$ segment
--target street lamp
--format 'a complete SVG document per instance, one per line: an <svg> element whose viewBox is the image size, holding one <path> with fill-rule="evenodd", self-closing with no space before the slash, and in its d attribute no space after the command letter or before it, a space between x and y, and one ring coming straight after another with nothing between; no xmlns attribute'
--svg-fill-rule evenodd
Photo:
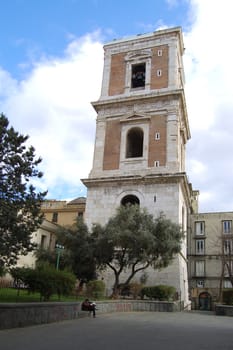
<svg viewBox="0 0 233 350"><path fill-rule="evenodd" d="M64 246L60 245L61 244L56 244L55 246L57 254L56 267L57 271L59 268L60 256L63 250L64 250Z"/></svg>

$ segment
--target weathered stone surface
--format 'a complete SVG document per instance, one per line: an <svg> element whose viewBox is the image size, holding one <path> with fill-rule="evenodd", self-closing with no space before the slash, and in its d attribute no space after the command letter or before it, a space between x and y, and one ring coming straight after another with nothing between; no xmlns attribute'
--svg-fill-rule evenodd
<svg viewBox="0 0 233 350"><path fill-rule="evenodd" d="M89 312L81 311L81 303L79 302L69 303L71 302L63 303L18 303L16 304L0 303L0 329L23 327L41 324L57 322L67 320L76 319L82 317L90 317ZM105 302L97 302L97 313L126 312L135 311L170 312L181 311L180 304L175 302L166 302L144 301L107 301Z"/></svg>

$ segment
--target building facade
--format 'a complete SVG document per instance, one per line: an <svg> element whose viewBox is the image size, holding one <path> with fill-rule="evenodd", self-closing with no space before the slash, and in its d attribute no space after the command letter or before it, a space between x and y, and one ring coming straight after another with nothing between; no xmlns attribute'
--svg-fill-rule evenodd
<svg viewBox="0 0 233 350"><path fill-rule="evenodd" d="M217 213L201 213L190 215L190 224L188 238L188 268L190 295L193 305L195 309L209 310L213 309L215 301L221 300L221 293L222 289L233 287L230 280L230 276L233 276L233 232L232 228L233 216L233 212L219 212Z"/></svg>
<svg viewBox="0 0 233 350"><path fill-rule="evenodd" d="M59 201L60 200L47 200L42 203L41 210L44 215L45 219L49 221L57 224L61 226L69 226L75 223L77 217L83 217L84 215L86 202L86 198L84 197L80 197L68 202L63 200Z"/></svg>
<svg viewBox="0 0 233 350"><path fill-rule="evenodd" d="M59 229L59 226L49 221L44 219L42 223L38 229L32 234L31 241L36 244L38 248L47 249L51 251L55 250L56 239L56 235ZM36 262L35 251L31 252L26 255L20 255L19 259L17 263L17 266L22 267L27 267L34 268Z"/></svg>
<svg viewBox="0 0 233 350"><path fill-rule="evenodd" d="M97 113L97 122L93 166L88 178L82 180L87 188L87 195L85 220L90 228L93 223L105 224L121 204L136 203L145 208L156 218L162 213L175 223L180 224L185 232L187 231L187 219L194 206L196 194L188 182L185 170L185 153L186 144L190 137L190 133L184 93L184 75L182 59L184 49L181 28L172 28L130 38L114 41L103 46L105 54L102 87L100 99L92 104ZM161 271L150 270L148 284L169 284L175 286L184 304L188 305L188 288L186 242L185 238L181 253L174 260L172 265ZM105 275L105 279L108 285L112 285L111 276Z"/></svg>

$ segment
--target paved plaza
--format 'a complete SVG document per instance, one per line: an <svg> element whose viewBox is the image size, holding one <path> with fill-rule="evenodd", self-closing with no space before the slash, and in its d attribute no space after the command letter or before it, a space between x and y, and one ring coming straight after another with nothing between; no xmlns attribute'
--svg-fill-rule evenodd
<svg viewBox="0 0 233 350"><path fill-rule="evenodd" d="M147 349L170 350L206 350L233 350L233 317L216 316L212 313L184 312L179 313L141 312L131 312L127 313L99 314L96 318L87 317L80 319L51 324L20 328L0 331L0 344L2 350L74 350L78 349L83 350L103 350L107 349L114 350L137 350Z"/></svg>

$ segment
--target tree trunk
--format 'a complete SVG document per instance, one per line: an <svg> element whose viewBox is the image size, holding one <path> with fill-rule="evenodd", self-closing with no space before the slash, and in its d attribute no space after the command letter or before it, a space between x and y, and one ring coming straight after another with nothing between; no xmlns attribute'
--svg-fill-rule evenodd
<svg viewBox="0 0 233 350"><path fill-rule="evenodd" d="M111 296L112 299L118 299L120 290L119 289L119 274L115 272L115 281L113 287L112 295Z"/></svg>

